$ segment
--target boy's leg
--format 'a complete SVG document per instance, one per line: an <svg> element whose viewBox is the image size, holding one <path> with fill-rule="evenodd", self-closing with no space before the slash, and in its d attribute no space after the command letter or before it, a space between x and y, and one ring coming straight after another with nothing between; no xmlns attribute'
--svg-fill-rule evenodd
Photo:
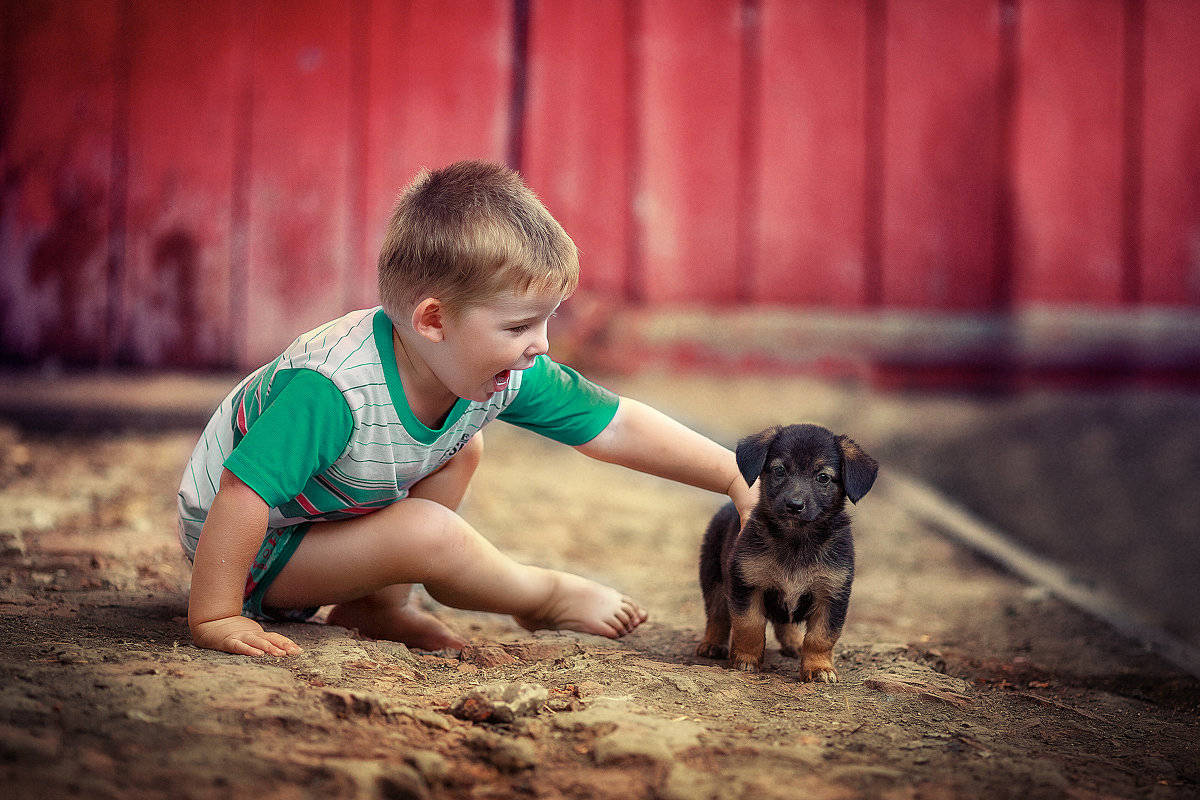
<svg viewBox="0 0 1200 800"><path fill-rule="evenodd" d="M328 623L354 629L369 637L398 640L416 648L426 650L461 649L466 641L438 619L410 601L412 583L388 586L364 597L338 604L329 612ZM463 500L471 479L482 458L484 436L479 432L444 466L413 486L409 493L411 497L431 500L455 511Z"/></svg>
<svg viewBox="0 0 1200 800"><path fill-rule="evenodd" d="M526 628L569 629L612 637L624 635L646 619L646 612L631 600L608 587L574 575L520 564L502 554L459 516L437 502L416 498L403 500L381 511L351 520L314 524L265 594L264 603L274 607L302 607L360 600L396 584L422 583L435 599L454 608L512 614ZM382 630L377 635L404 641L405 630L390 635Z"/></svg>
<svg viewBox="0 0 1200 800"><path fill-rule="evenodd" d="M364 597L336 604L331 610L327 619L328 624L354 629L369 638L399 641L415 649L435 651L445 649L460 650L467 642L451 628L414 602L411 597L412 584L398 584L385 587Z"/></svg>

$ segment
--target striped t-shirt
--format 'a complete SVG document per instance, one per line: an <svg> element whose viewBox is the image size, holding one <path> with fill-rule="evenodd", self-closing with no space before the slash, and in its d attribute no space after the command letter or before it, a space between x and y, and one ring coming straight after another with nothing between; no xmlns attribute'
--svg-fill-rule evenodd
<svg viewBox="0 0 1200 800"><path fill-rule="evenodd" d="M439 429L430 429L416 419L406 402L395 359L391 323L380 307L352 312L297 338L278 358L249 375L233 389L210 419L186 466L179 491L179 539L188 556L193 556L207 512L216 494L222 469L227 468L254 489L270 507L269 528L278 528L303 522L343 519L380 509L406 496L411 487L455 455L480 428L498 418L570 445L584 444L609 424L618 407L618 396L542 355L529 370L514 371L507 387L484 402L458 400Z"/></svg>

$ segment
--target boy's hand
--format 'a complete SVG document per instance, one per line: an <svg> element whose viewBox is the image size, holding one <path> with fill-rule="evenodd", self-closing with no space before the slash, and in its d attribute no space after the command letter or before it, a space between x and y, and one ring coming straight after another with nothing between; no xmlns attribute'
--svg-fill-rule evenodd
<svg viewBox="0 0 1200 800"><path fill-rule="evenodd" d="M733 501L738 512L742 529L744 529L747 522L759 499L759 484L757 480L753 486L747 486L743 478L739 475L731 484L727 491L728 496Z"/></svg>
<svg viewBox="0 0 1200 800"><path fill-rule="evenodd" d="M197 646L241 655L254 656L269 655L279 657L298 654L303 650L288 638L278 633L264 631L260 624L246 617L234 616L195 624L192 629L193 638Z"/></svg>

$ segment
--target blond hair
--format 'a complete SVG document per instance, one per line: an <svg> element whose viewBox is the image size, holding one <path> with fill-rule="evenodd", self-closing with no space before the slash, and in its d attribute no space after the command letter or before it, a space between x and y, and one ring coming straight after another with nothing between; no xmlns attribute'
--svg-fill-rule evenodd
<svg viewBox="0 0 1200 800"><path fill-rule="evenodd" d="M381 305L394 321L405 317L415 302L435 296L453 311L485 303L507 291L555 292L566 298L577 287L579 276L578 252L572 240L515 171L494 162L463 161L432 171L422 169L402 193L391 215L378 263L378 283Z"/></svg>

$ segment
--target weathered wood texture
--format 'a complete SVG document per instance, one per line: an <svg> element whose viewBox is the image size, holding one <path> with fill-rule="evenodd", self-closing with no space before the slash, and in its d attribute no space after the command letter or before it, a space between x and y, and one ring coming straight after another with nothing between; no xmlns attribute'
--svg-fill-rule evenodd
<svg viewBox="0 0 1200 800"><path fill-rule="evenodd" d="M255 366L304 329L349 308L375 303L374 260L392 201L417 169L467 157L507 161L520 169L582 248L585 292L612 306L782 307L808 310L997 316L1034 308L1197 310L1200 298L1200 5L1186 0L284 0L0 0L0 358L9 362L201 367Z"/></svg>

